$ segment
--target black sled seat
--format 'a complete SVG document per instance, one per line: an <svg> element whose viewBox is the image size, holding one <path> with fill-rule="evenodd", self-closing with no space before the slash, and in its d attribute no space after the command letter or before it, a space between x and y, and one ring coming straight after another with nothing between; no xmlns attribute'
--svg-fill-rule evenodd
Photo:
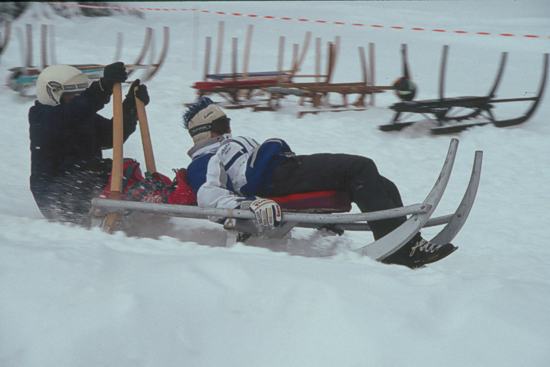
<svg viewBox="0 0 550 367"><path fill-rule="evenodd" d="M438 99L433 99L414 101L404 101L393 104L390 108L396 112L427 113L425 114L433 113L437 113L438 109L445 111L453 107L472 108L481 108L487 110L493 107L490 103L490 98L485 96L462 96L460 97Z"/></svg>

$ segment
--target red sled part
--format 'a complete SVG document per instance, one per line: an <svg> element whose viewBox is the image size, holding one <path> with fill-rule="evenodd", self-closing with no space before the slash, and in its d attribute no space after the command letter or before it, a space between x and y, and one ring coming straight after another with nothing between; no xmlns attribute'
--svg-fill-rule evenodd
<svg viewBox="0 0 550 367"><path fill-rule="evenodd" d="M178 205L197 205L196 195L187 181L185 168L175 170L176 176L173 181L166 176L157 172L151 174L147 172L144 176L137 161L126 158L123 165L123 187L121 199L135 201L173 204ZM347 212L351 211L351 202L348 193L332 190L290 194L285 196L269 197L280 205L283 210L316 213L326 213ZM100 197L107 199L110 195L110 186L111 176L108 181Z"/></svg>
<svg viewBox="0 0 550 367"><path fill-rule="evenodd" d="M251 79L246 79L238 80L232 79L213 81L202 81L196 82L192 87L199 90L208 91L213 91L217 89L237 88L259 88L277 85L281 81L276 78L249 78Z"/></svg>
<svg viewBox="0 0 550 367"><path fill-rule="evenodd" d="M351 210L351 201L348 194L344 192L332 190L327 190L323 191L307 192L274 197L270 197L270 199L275 201L280 205L283 210L316 213L325 213L348 212Z"/></svg>

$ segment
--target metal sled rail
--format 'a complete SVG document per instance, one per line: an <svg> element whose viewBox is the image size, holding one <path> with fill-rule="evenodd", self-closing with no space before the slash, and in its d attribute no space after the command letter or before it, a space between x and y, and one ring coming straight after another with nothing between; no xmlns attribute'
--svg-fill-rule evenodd
<svg viewBox="0 0 550 367"><path fill-rule="evenodd" d="M194 206L150 203L98 198L92 199L92 208L102 210L107 212L127 210L166 215L178 217L201 219L207 219L211 217L243 219L250 220L255 220L255 216L250 210L234 209L226 209L204 208ZM353 214L348 213L332 214L320 214L287 212L283 213L283 222L289 222L298 223L302 222L316 224L339 224L378 220L392 218L407 215L425 213L429 210L429 206L422 204L415 204L398 208L374 212Z"/></svg>

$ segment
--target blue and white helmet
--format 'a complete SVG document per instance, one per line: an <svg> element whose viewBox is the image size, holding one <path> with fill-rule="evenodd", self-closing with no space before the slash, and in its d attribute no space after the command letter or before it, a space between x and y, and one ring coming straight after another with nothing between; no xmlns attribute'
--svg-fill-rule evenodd
<svg viewBox="0 0 550 367"><path fill-rule="evenodd" d="M212 122L222 117L226 117L226 115L220 107L209 98L204 96L199 98L197 102L190 106L183 116L184 120L184 126L189 132L195 144L202 140L207 139L211 137Z"/></svg>
<svg viewBox="0 0 550 367"><path fill-rule="evenodd" d="M36 84L36 93L38 101L42 104L53 106L61 104L61 96L65 93L80 92L88 88L89 84L88 76L75 67L68 65L52 65L45 68L39 75Z"/></svg>

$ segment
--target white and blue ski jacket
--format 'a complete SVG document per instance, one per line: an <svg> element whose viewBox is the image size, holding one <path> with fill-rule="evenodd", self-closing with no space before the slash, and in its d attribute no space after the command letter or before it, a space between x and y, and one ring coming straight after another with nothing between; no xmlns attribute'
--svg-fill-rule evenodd
<svg viewBox="0 0 550 367"><path fill-rule="evenodd" d="M198 205L202 207L219 208L238 208L243 200L254 198L256 194L269 192L271 181L271 175L275 167L283 160L294 154L286 142L281 139L270 139L261 144L252 138L244 137L232 137L229 133L225 135L209 139L196 144L188 153L193 160L187 168L187 180L197 196Z"/></svg>

